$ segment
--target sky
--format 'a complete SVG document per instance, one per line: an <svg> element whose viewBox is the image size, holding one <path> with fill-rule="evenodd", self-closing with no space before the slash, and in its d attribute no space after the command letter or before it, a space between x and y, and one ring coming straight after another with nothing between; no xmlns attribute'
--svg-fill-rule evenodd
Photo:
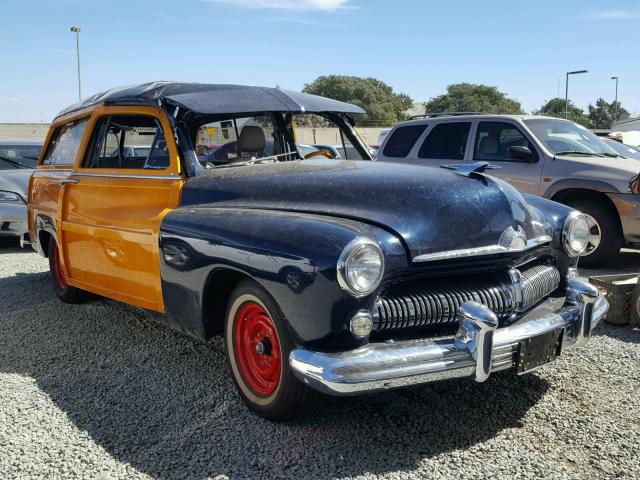
<svg viewBox="0 0 640 480"><path fill-rule="evenodd" d="M76 40L69 27L81 26L80 41L82 92L84 97L115 86L157 80L174 80L271 86L299 90L321 75L336 74L375 77L421 102L443 93L449 84L464 82L490 84L521 102L525 111L535 110L551 97L564 96L564 73L587 68L590 73L571 77L569 96L582 109L599 97L613 101L616 83L609 77L619 76L619 100L633 114L640 115L640 1L613 0L483 0L145 0L2 0L2 27L0 31L0 122L49 122L59 110L77 101Z"/></svg>

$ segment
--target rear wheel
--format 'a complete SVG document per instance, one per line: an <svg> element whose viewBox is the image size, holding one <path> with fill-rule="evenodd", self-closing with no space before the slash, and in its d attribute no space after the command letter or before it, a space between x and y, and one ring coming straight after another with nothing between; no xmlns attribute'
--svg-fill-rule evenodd
<svg viewBox="0 0 640 480"><path fill-rule="evenodd" d="M587 250L586 255L580 258L580 265L590 267L599 266L608 262L618 255L620 249L623 245L623 240L617 218L617 213L612 211L606 205L591 199L570 199L566 204L586 214L591 232L591 236Z"/></svg>
<svg viewBox="0 0 640 480"><path fill-rule="evenodd" d="M296 379L290 369L288 359L293 343L286 329L284 319L277 306L268 294L253 281L244 280L232 292L225 320L225 338L227 357L233 379L243 400L252 411L269 420L280 421L297 416L309 403L310 399L315 393Z"/></svg>
<svg viewBox="0 0 640 480"><path fill-rule="evenodd" d="M48 246L48 254L50 270L54 286L54 290L56 294L63 302L70 303L79 303L87 299L85 292L68 284L68 279L62 267L59 248L55 240L51 239Z"/></svg>

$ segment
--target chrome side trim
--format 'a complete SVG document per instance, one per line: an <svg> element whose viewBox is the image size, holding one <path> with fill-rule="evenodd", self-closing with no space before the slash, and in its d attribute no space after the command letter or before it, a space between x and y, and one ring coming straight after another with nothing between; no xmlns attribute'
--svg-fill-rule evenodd
<svg viewBox="0 0 640 480"><path fill-rule="evenodd" d="M178 175L158 175L136 174L103 173L79 172L73 172L72 175L74 176L87 177L97 177L120 178L149 179L152 180L175 180L183 178Z"/></svg>
<svg viewBox="0 0 640 480"><path fill-rule="evenodd" d="M459 330L456 336L371 343L353 350L340 352L322 352L304 348L296 348L290 353L289 362L293 372L302 382L322 392L333 395L351 395L455 378L470 377L483 382L494 372L516 367L518 344L522 341L564 327L563 349L582 345L589 340L592 330L606 313L609 306L603 295L583 278L570 278L567 299L550 298L527 315L508 327L498 328L495 314L485 307L469 302L462 304L459 317Z"/></svg>
<svg viewBox="0 0 640 480"><path fill-rule="evenodd" d="M552 242L552 238L548 235L544 235L528 240L525 248L510 249L502 245L491 245L487 246L463 249L446 251L420 255L413 258L412 262L427 262L431 261L488 255L504 253L514 253L526 251L541 245Z"/></svg>

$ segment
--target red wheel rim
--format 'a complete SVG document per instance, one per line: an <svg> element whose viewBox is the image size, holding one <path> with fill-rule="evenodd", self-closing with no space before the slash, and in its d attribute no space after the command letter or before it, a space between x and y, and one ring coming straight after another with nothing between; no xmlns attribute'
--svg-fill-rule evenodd
<svg viewBox="0 0 640 480"><path fill-rule="evenodd" d="M275 325L268 313L262 306L254 302L247 302L242 305L236 314L234 326L234 347L241 374L247 385L257 394L263 396L271 395L276 389L279 383L281 374L281 348Z"/></svg>
<svg viewBox="0 0 640 480"><path fill-rule="evenodd" d="M53 268L54 278L58 286L62 289L66 289L68 285L68 282L61 265L59 251L57 247L53 249Z"/></svg>

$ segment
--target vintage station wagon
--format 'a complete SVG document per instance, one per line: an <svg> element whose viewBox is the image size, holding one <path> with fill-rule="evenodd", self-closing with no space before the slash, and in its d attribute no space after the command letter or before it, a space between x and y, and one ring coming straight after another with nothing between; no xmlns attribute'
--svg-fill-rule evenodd
<svg viewBox="0 0 640 480"><path fill-rule="evenodd" d="M449 169L376 163L354 127L354 116L363 112L359 107L311 95L257 87L160 82L111 90L94 96L61 112L52 125L29 191L29 226L33 246L49 259L56 294L65 302L80 302L90 292L159 313L168 325L202 340L223 333L230 370L242 398L251 409L268 419L281 420L298 413L314 390L335 395L350 395L446 379L471 377L483 382L494 371L526 372L553 360L563 348L584 344L609 307L605 299L576 271L577 259L585 250L589 231L584 215L561 204L519 193L507 183L485 174L487 163ZM313 151L306 160L298 147L307 127L330 128L351 159L332 159Z"/></svg>

